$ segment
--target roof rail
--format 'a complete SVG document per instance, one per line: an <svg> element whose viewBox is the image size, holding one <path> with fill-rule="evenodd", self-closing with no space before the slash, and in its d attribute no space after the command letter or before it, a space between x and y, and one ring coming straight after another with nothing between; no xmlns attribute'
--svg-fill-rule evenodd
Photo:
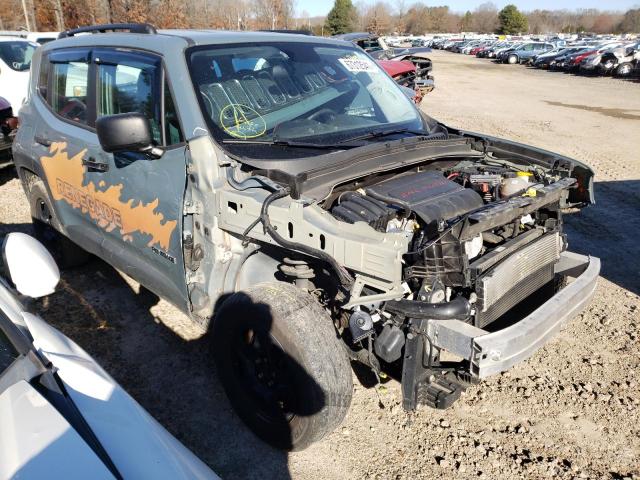
<svg viewBox="0 0 640 480"><path fill-rule="evenodd" d="M146 34L153 34L157 33L156 29L153 25L146 23L119 23L115 24L104 24L81 27L64 31L58 35L58 39L70 37L80 33L105 33L109 31L127 31L131 33Z"/></svg>

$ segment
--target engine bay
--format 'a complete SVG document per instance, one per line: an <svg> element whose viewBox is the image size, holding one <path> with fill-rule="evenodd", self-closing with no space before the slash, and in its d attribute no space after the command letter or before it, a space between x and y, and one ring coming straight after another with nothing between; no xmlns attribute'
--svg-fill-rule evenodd
<svg viewBox="0 0 640 480"><path fill-rule="evenodd" d="M545 287L555 288L554 265L566 247L562 227L562 207L575 180L555 170L489 158L483 160L470 159L432 169L416 168L378 181L369 178L364 182L340 186L323 206L337 219L345 223L365 222L379 232L401 232L409 238L409 249L403 256L403 284L406 295L401 299L358 306L352 313L348 325L354 348L366 348L367 337L378 360L390 364L400 361L412 319L421 317L462 320L481 329L499 319L514 307Z"/></svg>

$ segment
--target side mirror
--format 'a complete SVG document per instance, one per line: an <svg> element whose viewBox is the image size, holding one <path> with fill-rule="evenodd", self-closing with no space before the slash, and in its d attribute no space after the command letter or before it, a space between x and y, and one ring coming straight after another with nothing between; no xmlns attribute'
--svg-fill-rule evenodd
<svg viewBox="0 0 640 480"><path fill-rule="evenodd" d="M151 131L150 123L146 116L140 113L134 112L104 116L100 117L96 120L96 130L101 147L104 151L109 153L128 152L140 152L149 153L156 157L162 156L162 149L153 146L153 139Z"/></svg>
<svg viewBox="0 0 640 480"><path fill-rule="evenodd" d="M53 293L60 279L59 269L51 255L41 243L32 237L23 233L14 232L8 234L5 238L2 248L3 259L8 275L18 291L22 294L34 298L39 298Z"/></svg>

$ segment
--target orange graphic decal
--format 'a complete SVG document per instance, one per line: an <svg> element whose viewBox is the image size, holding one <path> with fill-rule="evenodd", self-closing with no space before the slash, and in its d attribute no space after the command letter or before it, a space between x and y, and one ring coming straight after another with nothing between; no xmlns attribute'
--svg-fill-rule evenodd
<svg viewBox="0 0 640 480"><path fill-rule="evenodd" d="M113 185L105 188L105 182L101 180L97 187L93 182L83 185L84 170L82 162L86 149L71 157L66 152L67 143L63 142L54 142L50 148L50 156L41 156L41 161L55 201L63 201L87 214L102 228L108 232L118 229L124 241L132 241L134 231L152 236L147 246L157 245L164 250L169 250L171 235L177 224L177 220L165 220L162 213L156 212L159 202L158 198L146 204L133 199L121 200L123 184Z"/></svg>

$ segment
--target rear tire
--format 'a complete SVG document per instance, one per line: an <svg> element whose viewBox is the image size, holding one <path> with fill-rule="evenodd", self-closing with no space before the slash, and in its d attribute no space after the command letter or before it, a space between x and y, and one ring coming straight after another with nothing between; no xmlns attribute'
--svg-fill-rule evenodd
<svg viewBox="0 0 640 480"><path fill-rule="evenodd" d="M331 318L312 296L292 285L283 283L269 283L257 285L228 297L215 314L212 333L212 347L219 377L234 409L252 431L265 442L283 450L302 450L334 430L342 421L348 410L352 395L352 375L349 361L344 348L337 337Z"/></svg>
<svg viewBox="0 0 640 480"><path fill-rule="evenodd" d="M626 62L617 66L615 70L615 75L618 76L622 77L630 75L630 74L632 70L632 66L630 63Z"/></svg>
<svg viewBox="0 0 640 480"><path fill-rule="evenodd" d="M32 175L28 180L27 191L31 212L34 235L47 249L52 255L60 268L72 268L86 263L90 258L90 254L74 243L61 233L61 225L53 209L44 183L39 177Z"/></svg>

